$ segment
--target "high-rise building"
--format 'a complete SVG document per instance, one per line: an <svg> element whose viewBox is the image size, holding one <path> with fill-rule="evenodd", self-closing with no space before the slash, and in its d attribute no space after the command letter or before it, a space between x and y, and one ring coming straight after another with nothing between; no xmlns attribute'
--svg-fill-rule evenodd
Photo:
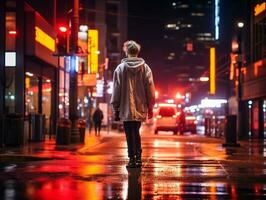
<svg viewBox="0 0 266 200"><path fill-rule="evenodd" d="M170 73L175 73L175 78L171 80L176 85L182 86L190 90L192 89L191 85L198 86L198 78L203 75L208 76L209 64L209 49L216 44L219 39L219 0L198 1L196 0L178 0L171 3L168 16L168 20L165 24L163 37L164 37L166 51L164 53L166 68ZM185 87L189 85L189 88Z"/></svg>

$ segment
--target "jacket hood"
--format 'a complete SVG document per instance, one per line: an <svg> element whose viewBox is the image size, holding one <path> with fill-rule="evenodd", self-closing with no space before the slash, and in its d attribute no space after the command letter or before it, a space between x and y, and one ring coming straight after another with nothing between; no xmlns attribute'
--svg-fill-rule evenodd
<svg viewBox="0 0 266 200"><path fill-rule="evenodd" d="M128 70L134 73L135 72L139 71L145 63L144 59L136 57L131 57L133 58L126 58L122 59L121 63L124 63L127 70Z"/></svg>

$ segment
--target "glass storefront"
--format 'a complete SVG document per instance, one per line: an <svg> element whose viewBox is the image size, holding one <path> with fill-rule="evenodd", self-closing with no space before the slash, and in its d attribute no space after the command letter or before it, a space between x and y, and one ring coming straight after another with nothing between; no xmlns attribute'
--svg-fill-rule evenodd
<svg viewBox="0 0 266 200"><path fill-rule="evenodd" d="M25 85L25 115L27 116L31 113L38 113L38 102L39 86L38 88L39 82L38 77L33 74L29 72L26 72Z"/></svg>
<svg viewBox="0 0 266 200"><path fill-rule="evenodd" d="M5 66L6 64L5 73L5 88L6 86L5 95L5 109L7 113L14 113L15 111L15 67L16 63L13 63L12 60L15 60L15 56L16 56L15 52L16 46L16 13L14 12L6 12L6 38L8 38L5 45L6 49L6 61ZM12 1L8 1L9 3Z"/></svg>
<svg viewBox="0 0 266 200"><path fill-rule="evenodd" d="M67 58L62 58L61 61L62 63L59 65L61 66L59 72L59 118L68 118L69 116L69 69L65 68L62 67L64 66L68 66L67 62L68 63L69 62Z"/></svg>
<svg viewBox="0 0 266 200"><path fill-rule="evenodd" d="M43 78L42 83L42 114L46 115L45 116L45 133L48 134L48 133L50 134L51 129L52 131L51 122L51 94L52 90L51 81L50 79Z"/></svg>

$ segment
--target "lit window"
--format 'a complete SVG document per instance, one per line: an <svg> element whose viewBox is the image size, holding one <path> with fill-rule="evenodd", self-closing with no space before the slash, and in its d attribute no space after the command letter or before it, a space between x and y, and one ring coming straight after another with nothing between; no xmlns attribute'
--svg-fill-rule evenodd
<svg viewBox="0 0 266 200"><path fill-rule="evenodd" d="M176 28L176 24L168 24L165 26L169 29Z"/></svg>
<svg viewBox="0 0 266 200"><path fill-rule="evenodd" d="M16 65L16 52L6 52L5 55L5 66L10 67L15 67Z"/></svg>
<svg viewBox="0 0 266 200"><path fill-rule="evenodd" d="M178 8L188 8L190 6L186 4L182 4L178 6L180 7Z"/></svg>
<svg viewBox="0 0 266 200"><path fill-rule="evenodd" d="M170 52L170 56L173 56L171 57L175 56L175 54L173 51L171 54Z"/></svg>
<svg viewBox="0 0 266 200"><path fill-rule="evenodd" d="M210 33L199 33L196 35L201 36L212 36L212 34Z"/></svg>
<svg viewBox="0 0 266 200"><path fill-rule="evenodd" d="M206 15L203 13L191 13L191 16L194 16L201 17Z"/></svg>

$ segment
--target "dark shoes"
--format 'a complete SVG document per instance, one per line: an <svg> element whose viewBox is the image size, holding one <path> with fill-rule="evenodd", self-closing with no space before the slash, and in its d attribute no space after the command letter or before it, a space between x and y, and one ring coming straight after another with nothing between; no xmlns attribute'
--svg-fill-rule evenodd
<svg viewBox="0 0 266 200"><path fill-rule="evenodd" d="M129 161L127 165L125 166L128 168L135 168L136 167L135 158L129 158Z"/></svg>
<svg viewBox="0 0 266 200"><path fill-rule="evenodd" d="M136 158L131 158L133 157L129 158L129 161L127 165L125 166L128 168L138 168L142 166L142 163L141 156L136 156Z"/></svg>
<svg viewBox="0 0 266 200"><path fill-rule="evenodd" d="M141 156L136 156L136 160L135 164L136 162L136 167L141 167L142 165L142 163Z"/></svg>

